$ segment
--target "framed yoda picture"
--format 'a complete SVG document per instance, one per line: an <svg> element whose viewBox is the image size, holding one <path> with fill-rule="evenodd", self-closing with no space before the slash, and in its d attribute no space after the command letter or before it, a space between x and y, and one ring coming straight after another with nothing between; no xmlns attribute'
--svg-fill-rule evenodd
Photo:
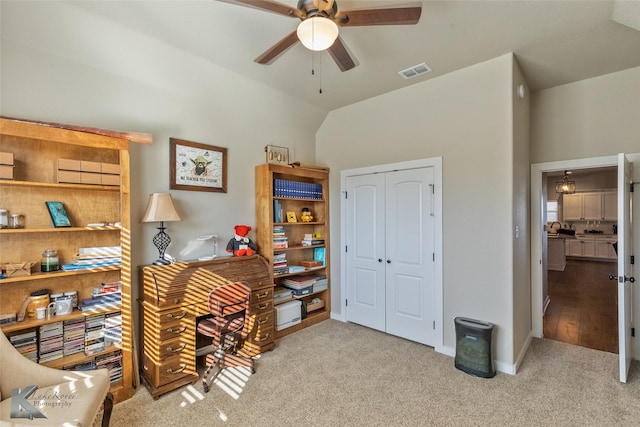
<svg viewBox="0 0 640 427"><path fill-rule="evenodd" d="M201 191L222 192L227 193L227 149L223 148L174 138L170 138L170 189Z"/></svg>

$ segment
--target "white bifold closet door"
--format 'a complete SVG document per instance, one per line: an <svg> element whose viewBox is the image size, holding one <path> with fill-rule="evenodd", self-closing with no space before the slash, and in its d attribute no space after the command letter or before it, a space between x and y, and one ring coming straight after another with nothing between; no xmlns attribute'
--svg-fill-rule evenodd
<svg viewBox="0 0 640 427"><path fill-rule="evenodd" d="M347 177L347 191L345 232L346 238L347 320L356 323L431 346L435 346L435 280L433 195L434 167L421 168Z"/></svg>

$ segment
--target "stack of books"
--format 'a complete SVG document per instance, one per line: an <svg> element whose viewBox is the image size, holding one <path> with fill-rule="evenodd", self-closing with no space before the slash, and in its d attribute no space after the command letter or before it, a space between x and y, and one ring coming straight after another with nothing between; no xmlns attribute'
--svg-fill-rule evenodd
<svg viewBox="0 0 640 427"><path fill-rule="evenodd" d="M96 369L107 368L109 372L110 378L110 382L113 383L122 380L122 354L121 350L117 350L117 351L96 356L95 359L95 365Z"/></svg>
<svg viewBox="0 0 640 427"><path fill-rule="evenodd" d="M119 307L122 303L121 282L113 282L111 283L103 283L99 288L94 288L93 293L91 298L82 300L78 307L82 312L107 308Z"/></svg>
<svg viewBox="0 0 640 427"><path fill-rule="evenodd" d="M322 200L322 185L320 184L308 182L294 181L279 179L274 179L274 196L278 197L307 199Z"/></svg>
<svg viewBox="0 0 640 427"><path fill-rule="evenodd" d="M275 275L288 273L288 271L289 271L287 262L286 253L276 253L278 254L274 254L274 259L273 263L274 267L274 273Z"/></svg>
<svg viewBox="0 0 640 427"><path fill-rule="evenodd" d="M38 349L36 331L35 329L31 329L18 334L12 335L9 338L10 341L15 348L24 356L33 361L37 363L38 361Z"/></svg>
<svg viewBox="0 0 640 427"><path fill-rule="evenodd" d="M63 334L64 338L63 351L64 356L82 352L84 351L84 342L85 322L83 318L73 319L63 321Z"/></svg>
<svg viewBox="0 0 640 427"><path fill-rule="evenodd" d="M63 336L64 330L62 321L40 326L39 335L39 362L42 363L63 358L63 351L64 343Z"/></svg>
<svg viewBox="0 0 640 427"><path fill-rule="evenodd" d="M104 336L103 331L105 320L105 314L94 314L86 316L85 321L84 350L86 355L92 355L100 352L104 350Z"/></svg>
<svg viewBox="0 0 640 427"><path fill-rule="evenodd" d="M118 266L122 264L122 255L121 246L109 246L105 247L94 247L80 248L73 263L68 264L64 264L61 266L62 270L67 271L112 266Z"/></svg>
<svg viewBox="0 0 640 427"><path fill-rule="evenodd" d="M325 241L320 234L306 234L305 233L304 238L301 242L303 246L305 246L324 245Z"/></svg>
<svg viewBox="0 0 640 427"><path fill-rule="evenodd" d="M284 227L280 226L275 226L273 229L273 249L279 249L288 248L288 239L285 233Z"/></svg>
<svg viewBox="0 0 640 427"><path fill-rule="evenodd" d="M122 314L120 310L116 312L106 313L105 316L105 321L103 330L104 336L105 347L116 345L122 345Z"/></svg>

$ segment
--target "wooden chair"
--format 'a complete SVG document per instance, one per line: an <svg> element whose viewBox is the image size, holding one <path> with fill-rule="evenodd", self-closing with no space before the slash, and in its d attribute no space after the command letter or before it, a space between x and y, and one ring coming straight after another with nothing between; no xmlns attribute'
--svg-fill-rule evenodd
<svg viewBox="0 0 640 427"><path fill-rule="evenodd" d="M235 282L216 288L209 293L208 304L211 316L200 321L197 326L197 333L212 339L212 347L214 351L206 355L206 368L202 378L204 391L208 392L210 383L225 367L238 366L250 367L251 373L255 373L254 359L237 355L237 350L241 348L247 335L247 317L251 290L248 284L244 282ZM219 368L213 378L209 379L210 372L215 367Z"/></svg>

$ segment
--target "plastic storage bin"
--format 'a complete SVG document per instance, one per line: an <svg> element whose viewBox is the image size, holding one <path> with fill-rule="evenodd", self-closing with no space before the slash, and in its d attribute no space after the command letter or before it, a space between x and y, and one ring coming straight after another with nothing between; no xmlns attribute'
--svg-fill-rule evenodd
<svg viewBox="0 0 640 427"><path fill-rule="evenodd" d="M489 378L494 377L496 373L493 360L493 337L494 325L490 323L472 319L460 317L454 319L456 335L456 344L455 367L469 374L480 377Z"/></svg>

